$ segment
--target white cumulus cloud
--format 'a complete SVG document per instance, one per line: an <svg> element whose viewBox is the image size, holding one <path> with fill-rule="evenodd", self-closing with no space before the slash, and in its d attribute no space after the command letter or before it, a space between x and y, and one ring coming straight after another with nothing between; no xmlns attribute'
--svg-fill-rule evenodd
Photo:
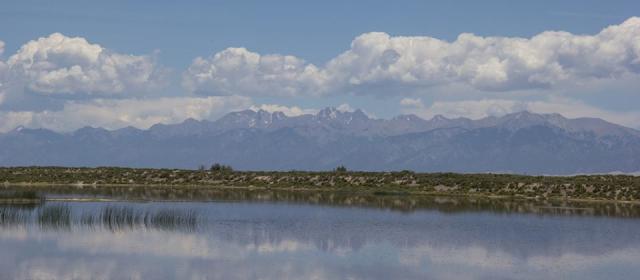
<svg viewBox="0 0 640 280"><path fill-rule="evenodd" d="M400 105L403 106L410 108L423 108L424 106L421 99L419 98L404 98L400 100Z"/></svg>
<svg viewBox="0 0 640 280"><path fill-rule="evenodd" d="M320 70L315 66L293 56L273 55L261 55L243 48L228 48L208 58L197 57L183 76L183 85L188 91L197 93L213 95L235 95L233 94L260 96L293 96L301 93L314 94L320 91L326 83Z"/></svg>
<svg viewBox="0 0 640 280"><path fill-rule="evenodd" d="M344 92L401 94L410 90L454 84L460 84L482 91L504 91L551 88L575 85L594 79L617 79L626 75L640 75L640 18L632 17L620 24L607 27L595 35L580 35L559 31L546 31L530 38L508 37L485 37L464 33L451 42L425 36L404 37L375 32L362 34L352 41L350 49L329 61L324 67L318 67L293 56L273 55L261 55L242 48L230 48L215 54L209 58L197 58L183 77L185 87L190 91L218 95L232 94L286 96L327 94Z"/></svg>
<svg viewBox="0 0 640 280"><path fill-rule="evenodd" d="M36 93L50 95L58 95L62 94L66 96L77 94L88 95L97 95L102 97L113 96L127 96L159 88L164 85L165 69L157 65L153 56L145 55L140 56L116 53L109 50L97 44L91 44L86 39L79 37L68 37L59 33L54 33L49 36L30 41L22 46L16 53L9 57L6 63L13 82L20 81L24 83L24 88Z"/></svg>

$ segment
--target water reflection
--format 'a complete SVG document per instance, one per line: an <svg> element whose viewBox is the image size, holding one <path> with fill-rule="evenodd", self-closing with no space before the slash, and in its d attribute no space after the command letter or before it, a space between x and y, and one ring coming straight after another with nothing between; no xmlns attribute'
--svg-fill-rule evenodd
<svg viewBox="0 0 640 280"><path fill-rule="evenodd" d="M22 197L30 198L21 202L39 203L46 198L62 199L66 198L113 199L144 201L225 201L230 202L239 201L246 202L289 203L338 206L345 207L363 207L395 210L405 212L410 212L420 210L435 210L445 213L486 212L511 214L518 213L530 213L542 215L571 215L640 218L640 204L635 203L560 201L497 199L493 198L414 195L381 195L344 192L265 190L184 187L176 188L141 186L116 187L68 186L0 186L0 204L5 197L17 194Z"/></svg>
<svg viewBox="0 0 640 280"><path fill-rule="evenodd" d="M197 227L198 216L194 210L178 209L138 209L130 206L126 206L106 204L87 209L80 207L72 207L66 204L44 204L33 207L25 207L21 205L9 205L0 206L0 226L25 226L37 225L42 230L70 230L74 227L97 229L105 229L111 231L131 230L135 228L169 230L192 231ZM72 208L78 210L72 212Z"/></svg>
<svg viewBox="0 0 640 280"><path fill-rule="evenodd" d="M635 279L640 273L637 262L640 257L640 223L634 219L612 218L591 216L511 214L485 211L477 212L466 211L453 215L437 211L402 212L371 208L339 207L298 204L236 202L217 202L213 203L179 202L146 203L142 202L47 202L35 205L3 205L0 212L0 279L318 279Z"/></svg>

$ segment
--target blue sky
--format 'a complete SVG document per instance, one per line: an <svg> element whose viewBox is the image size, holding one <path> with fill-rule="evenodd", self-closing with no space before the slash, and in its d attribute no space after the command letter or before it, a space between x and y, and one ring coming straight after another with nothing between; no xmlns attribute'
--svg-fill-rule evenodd
<svg viewBox="0 0 640 280"><path fill-rule="evenodd" d="M0 33L9 53L28 41L57 31L69 36L80 36L123 53L148 53L154 50L161 50L163 64L174 67L187 67L193 58L219 51L231 46L248 48L259 53L276 53L296 55L316 64L322 64L349 47L351 40L362 33L380 31L395 35L415 36L422 35L453 41L460 33L468 32L483 36L513 36L528 37L547 30L562 30L580 34L594 34L607 25L619 23L632 16L637 16L640 9L640 1L526 1L378 1L301 1L64 1L24 1L10 1L0 12Z"/></svg>
<svg viewBox="0 0 640 280"><path fill-rule="evenodd" d="M361 108L377 117L388 117L402 113L413 113L428 118L438 113L448 116L480 117L524 109L543 112L558 111L572 117L595 116L631 126L640 120L639 98L635 80L640 68L635 61L638 33L619 31L618 38L625 37L617 48L625 48L630 57L613 65L602 65L602 56L587 45L578 46L589 53L575 55L594 62L586 66L573 62L556 73L554 69L517 69L507 73L507 80L487 84L476 68L472 78L462 74L469 66L462 66L445 78L404 63L389 73L363 72L362 67L379 67L370 63L345 66L337 70L326 65L351 49L352 42L361 35L383 32L392 39L402 36L439 39L451 43L464 33L471 33L481 38L530 38L546 31L565 31L575 35L595 36L610 25L619 25L639 15L640 1L317 1L11 1L0 8L0 40L5 44L0 60L0 77L4 88L0 108L5 120L0 129L6 131L17 125L69 130L76 126L89 125L117 128L129 124L143 128L152 122L179 122L183 118L214 119L229 110L247 107L290 110L290 114L313 111L321 107L347 104L343 108ZM94 68L93 77L99 76L99 82L72 76L51 82L53 70L72 69L79 58L68 58L76 54L67 53L64 61L58 60L46 69L26 69L22 62L34 59L18 55L22 46L33 40L49 37L57 32L66 38L80 38L113 54L138 56L143 62L110 58L88 65L78 64L84 72ZM279 54L281 60L286 55L301 60L293 62L298 68L315 67L318 73L286 72L269 72L272 82L264 82L264 73L216 72L210 80L189 80L185 75L197 76L222 66L213 61L213 55L224 52L229 47L246 47L246 52L227 54L237 56ZM196 107L200 110L165 115L159 110L136 112L119 111L105 120L84 111L109 110L131 104L144 108L147 103L152 107L165 106L174 111L176 106ZM493 54L501 61L510 61L502 53L512 47L492 42L504 50L494 52L483 47L481 58L472 55L456 58L468 61L482 60L485 70ZM388 45L392 59L412 56L400 42ZM114 66L122 76L106 77L100 64L105 61L121 64ZM567 74L566 78L550 81L531 81L542 74L550 76ZM135 65L147 80L134 80L136 73L121 73ZM32 47L52 52L52 39ZM408 78L397 71L413 71L423 73ZM193 60L199 56L208 62L194 68ZM366 46L371 48L385 38L368 36L376 41ZM61 39L55 42L67 46L79 43ZM263 75L251 81L243 80L245 75ZM601 47L613 38L599 38ZM459 54L445 54L448 60ZM66 51L73 52L79 48L69 47ZM425 63L428 57L414 63ZM635 21L627 24L634 28Z"/></svg>

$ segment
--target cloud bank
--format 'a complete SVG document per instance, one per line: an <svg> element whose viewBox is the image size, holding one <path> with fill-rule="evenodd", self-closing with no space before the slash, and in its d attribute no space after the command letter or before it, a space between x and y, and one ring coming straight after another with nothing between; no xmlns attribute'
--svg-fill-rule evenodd
<svg viewBox="0 0 640 280"><path fill-rule="evenodd" d="M0 132L9 131L20 125L28 127L49 129L62 132L72 131L87 126L100 127L108 129L116 129L131 126L145 129L155 124L161 123L166 124L178 123L190 118L199 120L216 118L228 112L246 109L252 104L249 98L238 96L231 96L227 97L204 97L200 98L188 97L168 97L148 99L97 99L89 101L68 101L62 110L37 112L29 111L12 111L6 112L0 111Z"/></svg>
<svg viewBox="0 0 640 280"><path fill-rule="evenodd" d="M400 101L403 113L414 114L426 119L430 119L437 115L441 115L452 118L459 117L465 117L473 119L478 119L491 116L502 116L511 113L526 111L546 114L555 113L559 113L568 118L593 117L601 118L619 124L634 128L639 128L640 118L640 112L636 111L624 112L620 112L602 109L586 104L578 100L563 98L552 98L545 100L524 101L504 99L491 99L448 101L436 101L429 105L425 105L420 98L405 98Z"/></svg>
<svg viewBox="0 0 640 280"><path fill-rule="evenodd" d="M324 67L319 67L293 56L281 55L261 55L242 48L229 48L207 58L197 57L184 75L183 81L188 91L205 94L224 95L235 93L254 96L294 96L344 93L379 94L379 88L389 94L400 94L413 90L455 84L462 84L477 90L489 92L552 88L578 84L592 79L614 79L627 75L639 75L640 68L640 18L633 17L620 24L607 27L596 35L579 35L558 31L546 31L530 38L504 37L484 37L466 33L459 35L455 41L451 42L425 36L404 37L375 32L362 34L352 41L350 49L332 59Z"/></svg>
<svg viewBox="0 0 640 280"><path fill-rule="evenodd" d="M88 95L109 96L122 95L126 96L159 88L164 84L165 69L157 65L153 57L148 55L139 56L116 53L104 48L97 44L91 44L86 39L78 37L68 37L59 33L54 33L49 36L37 39L24 44L17 52L8 59L7 64L12 80L23 82L26 89L32 92L45 95Z"/></svg>
<svg viewBox="0 0 640 280"><path fill-rule="evenodd" d="M236 94L258 96L294 96L303 92L309 94L316 94L323 91L326 82L322 76L324 75L317 67L293 56L273 55L261 55L243 48L228 48L208 58L197 57L183 76L183 85L188 91L197 93L215 95L231 95Z"/></svg>
<svg viewBox="0 0 640 280"><path fill-rule="evenodd" d="M364 98L393 97L395 105L387 110L414 113L427 118L437 114L475 118L524 110L544 113L557 112L570 117L593 116L637 128L640 121L640 109L613 110L610 101L631 98L631 102L640 101L636 93L640 83L640 17L632 17L617 25L612 25L595 34L588 35L557 31L546 31L529 38L507 37L485 37L467 33L460 34L453 42L426 36L393 36L380 32L365 33L355 38L348 49L322 65L315 65L292 55L255 53L245 48L228 48L207 57L196 57L182 75L182 91L157 93L167 89L172 71L157 62L155 53L139 55L119 53L80 37L71 37L57 33L27 42L12 54L5 53L5 44L0 40L0 133L20 125L66 131L89 125L116 129L128 125L145 128L155 123L175 123L187 118L213 119L229 111L247 109L281 111L291 116L316 112L318 108L305 108L281 105L308 98L299 104L331 100L342 103L339 97ZM254 103L254 100L266 100L266 104ZM590 104L583 96L591 94Z"/></svg>

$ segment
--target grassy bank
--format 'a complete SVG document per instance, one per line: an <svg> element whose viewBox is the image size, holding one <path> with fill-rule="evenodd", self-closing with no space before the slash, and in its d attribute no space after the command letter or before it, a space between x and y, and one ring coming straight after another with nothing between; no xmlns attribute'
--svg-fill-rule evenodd
<svg viewBox="0 0 640 280"><path fill-rule="evenodd" d="M179 188L239 188L317 191L340 191L371 194L380 196L389 195L438 194L469 196L483 196L546 199L586 200L606 200L640 202L640 177L620 175L591 175L566 177L546 176L533 176L498 174L415 173L406 171L402 172L303 172L299 171L281 172L223 171L162 169L100 168L26 167L0 168L0 183L7 185L42 186L53 185L73 185L85 187L97 186L151 186Z"/></svg>

